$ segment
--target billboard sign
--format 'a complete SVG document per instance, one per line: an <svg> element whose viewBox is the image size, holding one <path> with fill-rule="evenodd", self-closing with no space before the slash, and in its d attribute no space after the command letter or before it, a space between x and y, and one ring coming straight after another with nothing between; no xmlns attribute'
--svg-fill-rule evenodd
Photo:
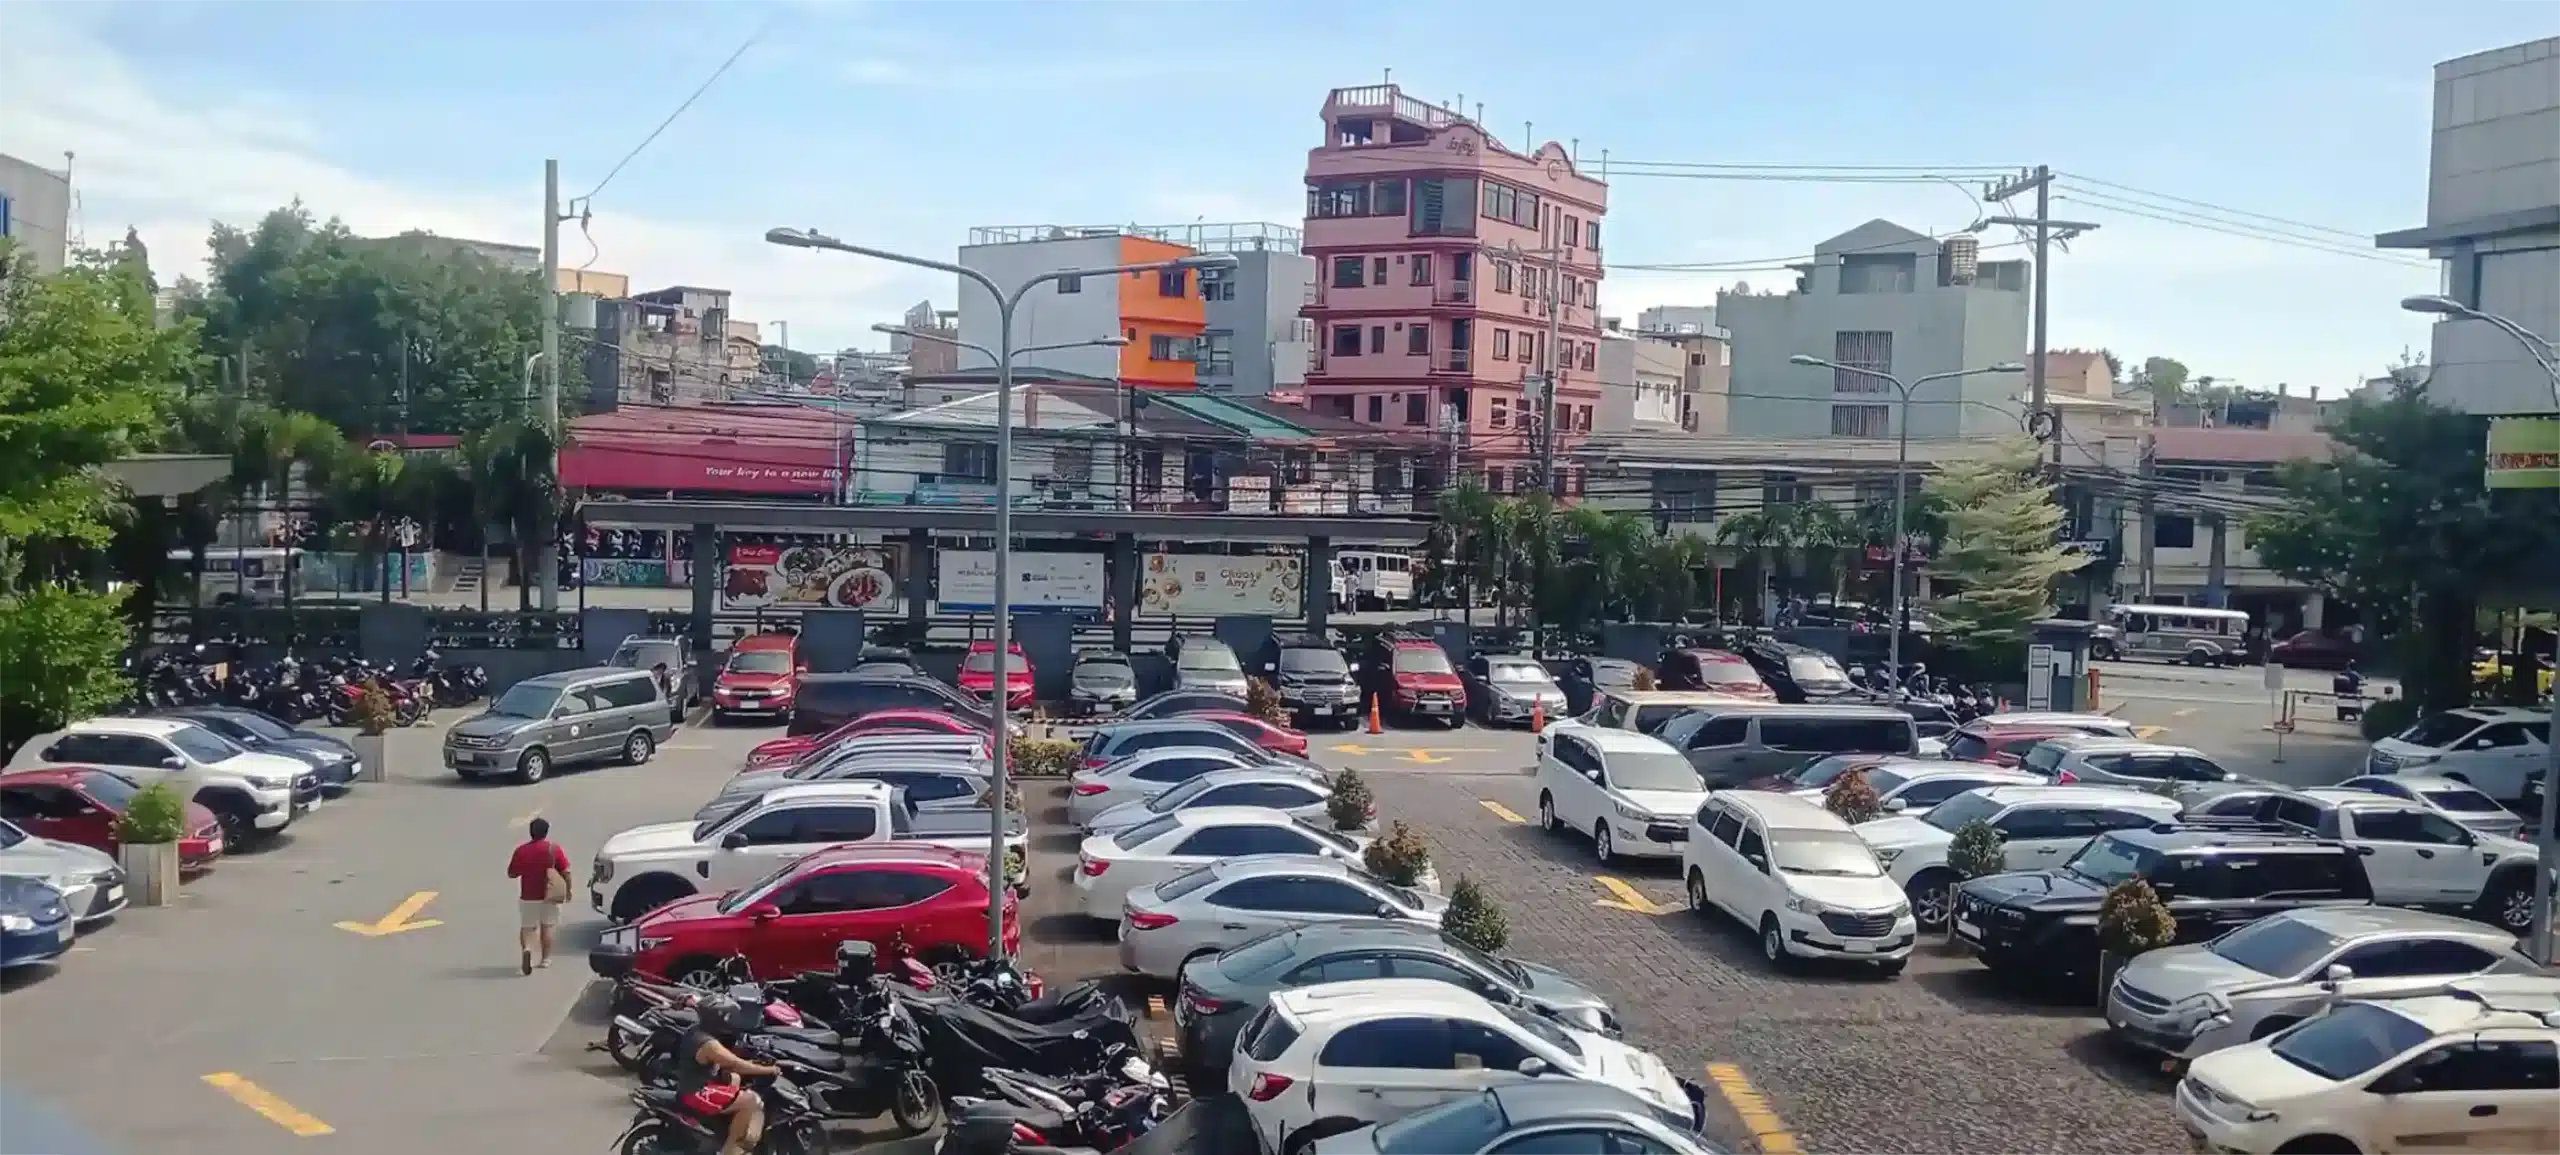
<svg viewBox="0 0 2560 1155"><path fill-rule="evenodd" d="M1101 554L1012 552L1008 600L1016 612L1099 610L1105 603L1104 558ZM937 607L944 611L991 611L994 599L995 555L990 551L936 550Z"/></svg>
<svg viewBox="0 0 2560 1155"><path fill-rule="evenodd" d="M733 545L728 546L723 570L721 604L724 611L772 608L824 608L890 610L898 605L897 575L902 546L817 544L797 545Z"/></svg>
<svg viewBox="0 0 2560 1155"><path fill-rule="evenodd" d="M1139 612L1144 615L1222 616L1226 615L1297 616L1304 608L1303 559L1293 556L1232 556L1158 553L1142 558Z"/></svg>
<svg viewBox="0 0 2560 1155"><path fill-rule="evenodd" d="M2538 418L2497 418L2490 421L2487 433L2485 486L2490 489L2560 489L2560 420Z"/></svg>

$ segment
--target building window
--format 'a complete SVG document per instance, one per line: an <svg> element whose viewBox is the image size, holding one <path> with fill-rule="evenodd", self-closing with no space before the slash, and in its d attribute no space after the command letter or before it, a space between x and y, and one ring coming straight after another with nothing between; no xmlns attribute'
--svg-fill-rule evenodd
<svg viewBox="0 0 2560 1155"><path fill-rule="evenodd" d="M1372 269L1371 284L1383 286L1387 283L1389 261L1386 256L1377 256L1372 259Z"/></svg>
<svg viewBox="0 0 2560 1155"><path fill-rule="evenodd" d="M1433 260L1430 253L1413 254L1410 260L1410 285L1427 286L1433 283Z"/></svg>
<svg viewBox="0 0 2560 1155"><path fill-rule="evenodd" d="M1839 270L1839 292L1845 294L1908 293L1914 290L1916 260L1911 254L1850 254L1843 257Z"/></svg>
<svg viewBox="0 0 2560 1155"><path fill-rule="evenodd" d="M1056 292L1061 295L1079 294L1081 290L1081 276L1067 276L1057 279L1056 284Z"/></svg>
<svg viewBox="0 0 2560 1155"><path fill-rule="evenodd" d="M1475 179L1471 178L1449 177L1445 178L1423 178L1415 180L1408 228L1411 235L1420 236L1446 235L1467 236L1474 234Z"/></svg>
<svg viewBox="0 0 2560 1155"><path fill-rule="evenodd" d="M1583 432L1591 432L1593 425L1593 407L1589 405L1576 406L1576 418L1577 428Z"/></svg>
<svg viewBox="0 0 2560 1155"><path fill-rule="evenodd" d="M1314 218L1325 219L1369 216L1371 184L1365 181L1329 182L1310 187L1308 191L1308 215Z"/></svg>
<svg viewBox="0 0 2560 1155"><path fill-rule="evenodd" d="M1400 461L1392 457L1373 463L1371 483L1373 492L1383 495L1399 493L1403 488L1402 467Z"/></svg>
<svg viewBox="0 0 2560 1155"><path fill-rule="evenodd" d="M1386 329L1384 325L1372 325L1369 330L1369 343L1368 352L1373 355L1382 355L1385 349L1386 337Z"/></svg>
<svg viewBox="0 0 2560 1155"><path fill-rule="evenodd" d="M1774 508L1808 503L1813 499L1810 485L1801 482L1794 474L1765 474L1762 482L1761 503L1764 508Z"/></svg>
<svg viewBox="0 0 2560 1155"><path fill-rule="evenodd" d="M1338 325L1333 328L1331 343L1331 354L1337 356L1356 356L1361 354L1361 328L1356 325Z"/></svg>
<svg viewBox="0 0 2560 1155"><path fill-rule="evenodd" d="M1202 301L1232 301L1235 297L1235 283L1225 271L1213 269L1202 269L1200 275L1200 292Z"/></svg>
<svg viewBox="0 0 2560 1155"><path fill-rule="evenodd" d="M1427 414L1428 394L1423 392L1408 393L1405 398L1405 423L1418 426L1427 424Z"/></svg>
<svg viewBox="0 0 2560 1155"><path fill-rule="evenodd" d="M1833 371L1833 391L1839 393L1883 394L1891 389L1889 383L1869 374L1848 371L1852 369L1863 369L1875 374L1892 374L1893 334L1889 331L1836 331L1833 361L1840 367Z"/></svg>
<svg viewBox="0 0 2560 1155"><path fill-rule="evenodd" d="M1581 342L1579 348L1579 368L1585 371L1594 370L1596 343L1591 342Z"/></svg>
<svg viewBox="0 0 2560 1155"><path fill-rule="evenodd" d="M1472 254L1462 252L1452 255L1452 283L1463 285L1472 281Z"/></svg>
<svg viewBox="0 0 2560 1155"><path fill-rule="evenodd" d="M1580 231L1578 218L1570 214L1566 214L1561 217L1563 223L1561 233L1562 242L1564 247L1572 247L1579 238Z"/></svg>
<svg viewBox="0 0 2560 1155"><path fill-rule="evenodd" d="M1501 466L1491 466L1486 469L1486 485L1488 492L1496 495L1507 493L1509 488L1508 468Z"/></svg>
<svg viewBox="0 0 2560 1155"><path fill-rule="evenodd" d="M1150 337L1150 359L1158 361L1183 362L1195 362L1198 357L1198 342L1195 338L1178 336L1155 335Z"/></svg>
<svg viewBox="0 0 2560 1155"><path fill-rule="evenodd" d="M1509 426L1509 404L1506 399L1492 398L1489 404L1488 418L1489 428L1504 429Z"/></svg>
<svg viewBox="0 0 2560 1155"><path fill-rule="evenodd" d="M1890 407L1883 405L1833 405L1831 409L1831 432L1834 437L1881 438L1888 435Z"/></svg>
<svg viewBox="0 0 2560 1155"><path fill-rule="evenodd" d="M1489 219L1502 220L1526 228L1539 228L1541 219L1541 202L1537 194L1505 184L1487 181L1484 188L1482 214Z"/></svg>
<svg viewBox="0 0 2560 1155"><path fill-rule="evenodd" d="M1092 449L1088 446L1060 446L1053 451L1052 479L1063 482L1085 483L1091 480L1093 467Z"/></svg>
<svg viewBox="0 0 2560 1155"><path fill-rule="evenodd" d="M1451 334L1449 348L1453 353L1464 353L1471 350L1472 320L1468 318L1458 318L1451 321Z"/></svg>
<svg viewBox="0 0 2560 1155"><path fill-rule="evenodd" d="M1363 270L1363 258L1356 256L1338 256L1333 259L1333 288L1351 288L1362 287L1364 283Z"/></svg>
<svg viewBox="0 0 2560 1155"><path fill-rule="evenodd" d="M1596 220L1585 222L1586 236L1586 247L1595 250L1600 249L1600 222Z"/></svg>
<svg viewBox="0 0 2560 1155"><path fill-rule="evenodd" d="M946 480L992 484L996 470L995 448L992 444L971 442L951 442L945 444L941 474Z"/></svg>
<svg viewBox="0 0 2560 1155"><path fill-rule="evenodd" d="M2195 518L2184 515L2155 515L2153 527L2152 543L2155 548L2170 549L2186 549L2195 547Z"/></svg>
<svg viewBox="0 0 2560 1155"><path fill-rule="evenodd" d="M1514 270L1512 265L1507 262L1496 261L1492 263L1494 278L1494 291L1501 293L1511 293L1513 289Z"/></svg>
<svg viewBox="0 0 2560 1155"><path fill-rule="evenodd" d="M1407 207L1405 178L1387 178L1375 181L1372 187L1371 205L1373 210L1372 215L1385 216L1403 215Z"/></svg>
<svg viewBox="0 0 2560 1155"><path fill-rule="evenodd" d="M1166 298L1180 298L1188 296L1188 270L1178 269L1159 270L1159 296Z"/></svg>
<svg viewBox="0 0 2560 1155"><path fill-rule="evenodd" d="M1418 322L1407 325L1408 355L1427 355L1430 350L1430 329L1427 323Z"/></svg>
<svg viewBox="0 0 2560 1155"><path fill-rule="evenodd" d="M1510 353L1510 330L1498 328L1493 331L1493 338L1492 357L1497 360L1508 360Z"/></svg>
<svg viewBox="0 0 2560 1155"><path fill-rule="evenodd" d="M1383 423L1384 399L1383 395L1370 395L1367 399L1367 419L1369 423L1378 424Z"/></svg>
<svg viewBox="0 0 2560 1155"><path fill-rule="evenodd" d="M1213 332L1204 335L1201 340L1200 359L1201 372L1208 375L1229 375L1234 372L1233 355L1233 333Z"/></svg>

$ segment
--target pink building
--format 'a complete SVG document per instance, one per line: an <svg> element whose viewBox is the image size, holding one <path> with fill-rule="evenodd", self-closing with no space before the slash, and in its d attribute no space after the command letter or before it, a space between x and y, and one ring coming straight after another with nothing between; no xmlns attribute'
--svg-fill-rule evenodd
<svg viewBox="0 0 2560 1155"><path fill-rule="evenodd" d="M1489 487L1508 492L1535 478L1539 383L1549 345L1546 279L1556 277L1564 312L1556 321L1558 454L1588 434L1598 399L1596 310L1606 185L1579 172L1564 148L1551 140L1529 155L1513 152L1459 112L1404 96L1394 84L1334 89L1322 109L1327 140L1309 153L1304 252L1317 261L1316 287L1303 315L1313 321L1314 343L1304 393L1310 409L1371 424L1432 431L1450 448L1458 474L1481 473ZM1579 494L1582 478L1568 470L1565 492Z"/></svg>

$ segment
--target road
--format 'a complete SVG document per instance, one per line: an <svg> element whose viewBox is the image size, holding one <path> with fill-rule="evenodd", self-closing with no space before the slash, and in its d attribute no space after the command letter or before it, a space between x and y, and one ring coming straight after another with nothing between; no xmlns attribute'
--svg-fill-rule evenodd
<svg viewBox="0 0 2560 1155"><path fill-rule="evenodd" d="M532 815L545 815L581 870L601 839L630 825L691 813L772 729L692 726L648 765L565 772L535 787L460 784L434 764L435 730L405 731L390 783L370 784L299 823L275 846L230 857L171 908L131 911L95 933L59 966L14 974L0 988L0 1102L11 1104L0 1151L71 1150L77 1139L17 1139L10 1128L41 1111L92 1140L100 1155L247 1155L327 1145L379 1155L602 1149L628 1119L628 1079L585 1046L601 1036L600 1008L581 957L601 923L573 906L554 969L517 974L513 891L502 864ZM2166 1082L2106 1046L2086 1008L2027 1003L1991 988L1971 962L1926 951L1899 980L1770 973L1743 933L1680 913L1672 871L1597 871L1584 847L1513 821L1534 811L1527 734L1468 729L1316 735L1316 756L1369 774L1384 817L1412 822L1432 845L1442 877L1484 880L1508 912L1516 954L1573 971L1616 1000L1635 1038L1719 1092L1712 1128L1740 1150L2164 1150L2183 1146L2163 1104ZM2122 678L2124 715L2254 773L2253 754L2226 745L2265 735L2263 701L2210 681L2162 679L2147 697ZM1063 912L1073 838L1047 829L1035 844L1027 958L1061 982L1112 970L1108 930ZM2276 769L2301 776L2346 760L2344 739L2295 734ZM1053 785L1032 792L1042 813L1058 804Z"/></svg>

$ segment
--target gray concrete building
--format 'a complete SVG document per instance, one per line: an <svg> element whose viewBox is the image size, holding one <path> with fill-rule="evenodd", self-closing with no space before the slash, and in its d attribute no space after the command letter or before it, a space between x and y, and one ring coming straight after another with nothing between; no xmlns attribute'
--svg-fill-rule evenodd
<svg viewBox="0 0 2560 1155"><path fill-rule="evenodd" d="M1888 438L1896 435L1899 400L1888 385L1855 374L1791 365L1788 358L1804 353L1910 380L1931 374L2024 360L2029 338L2029 266L2024 260L1981 261L1975 237L1935 239L1887 221L1874 220L1816 245L1814 260L1798 267L1794 289L1785 293L1720 292L1713 318L1731 337L1732 367L1727 429L1735 436L1781 438ZM2016 431L2016 378L1988 375L1934 383L1915 394L1910 421L1913 438L1972 438Z"/></svg>
<svg viewBox="0 0 2560 1155"><path fill-rule="evenodd" d="M2560 339L2560 36L2465 56L2436 65L2426 226L2377 236L2381 248L2425 250L2444 263L2444 294L2470 307L2506 318L2543 338ZM2429 394L2443 403L2480 415L2547 414L2560 410L2550 378L2515 338L2480 320L2445 320L2433 326Z"/></svg>
<svg viewBox="0 0 2560 1155"><path fill-rule="evenodd" d="M6 154L0 154L0 236L8 237L15 246L33 253L38 274L57 272L65 266L68 253L71 188L69 172L53 170Z"/></svg>
<svg viewBox="0 0 2560 1155"><path fill-rule="evenodd" d="M1313 293L1316 261L1299 253L1299 229L1271 224L1223 225L1224 234L1202 239L1197 248L1233 253L1239 261L1234 270L1214 271L1200 278L1207 326L1203 334L1199 378L1200 387L1250 396L1297 389L1304 384L1312 340L1312 322L1298 315Z"/></svg>

